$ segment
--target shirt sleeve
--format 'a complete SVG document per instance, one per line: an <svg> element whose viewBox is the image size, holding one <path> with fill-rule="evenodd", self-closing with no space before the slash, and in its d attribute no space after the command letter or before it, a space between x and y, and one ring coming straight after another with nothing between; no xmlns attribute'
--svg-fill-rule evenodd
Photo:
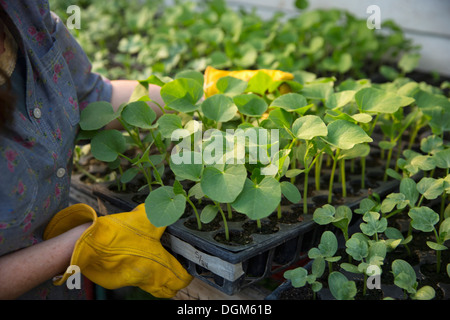
<svg viewBox="0 0 450 320"><path fill-rule="evenodd" d="M51 12L51 16L54 23L53 36L60 48L63 56L70 70L73 82L76 88L80 109L82 109L91 102L98 101L111 101L112 87L109 79L94 72L92 72L92 66L87 56L79 44L66 27L60 18L55 13Z"/></svg>

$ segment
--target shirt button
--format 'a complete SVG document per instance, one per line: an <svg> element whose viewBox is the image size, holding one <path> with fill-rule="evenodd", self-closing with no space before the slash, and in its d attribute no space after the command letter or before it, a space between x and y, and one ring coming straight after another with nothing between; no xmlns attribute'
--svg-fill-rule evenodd
<svg viewBox="0 0 450 320"><path fill-rule="evenodd" d="M64 168L59 168L56 173L57 177L60 178L61 178L65 175L66 171Z"/></svg>
<svg viewBox="0 0 450 320"><path fill-rule="evenodd" d="M42 115L42 113L40 109L39 108L36 108L33 110L33 114L36 119L39 119Z"/></svg>

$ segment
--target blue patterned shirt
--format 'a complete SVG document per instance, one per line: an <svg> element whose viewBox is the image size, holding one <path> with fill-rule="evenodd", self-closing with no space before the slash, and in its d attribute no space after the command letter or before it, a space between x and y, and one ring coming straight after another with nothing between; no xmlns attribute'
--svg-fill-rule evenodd
<svg viewBox="0 0 450 320"><path fill-rule="evenodd" d="M51 12L47 0L0 0L1 16L2 21L14 36L19 48L18 60L12 78L14 91L18 97L13 120L5 131L0 132L0 256L40 242L44 229L54 214L68 205L73 150L80 116L80 110L90 102L102 100L110 101L112 91L110 81L91 71L91 64L82 49L59 18Z"/></svg>

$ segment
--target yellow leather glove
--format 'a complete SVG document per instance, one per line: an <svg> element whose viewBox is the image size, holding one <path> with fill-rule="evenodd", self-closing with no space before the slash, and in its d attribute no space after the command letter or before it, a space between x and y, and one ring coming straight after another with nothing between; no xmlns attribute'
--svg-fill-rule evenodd
<svg viewBox="0 0 450 320"><path fill-rule="evenodd" d="M85 204L75 204L57 213L52 219L44 232L44 239L47 240L65 232L76 226L89 222L93 223L77 241L72 255L70 264L79 266L82 274L95 283L107 289L115 289L126 286L136 286L158 298L171 298L181 289L187 286L192 278L177 260L161 245L160 240L165 228L158 228L152 225L146 216L144 204L137 206L134 211L114 214L98 217L94 209ZM54 281L55 285L63 285L70 275L66 272L61 279Z"/></svg>
<svg viewBox="0 0 450 320"><path fill-rule="evenodd" d="M268 74L274 81L289 80L293 80L294 78L293 74L284 72L279 70L260 69L258 70L247 70L231 71L219 70L212 67L208 66L205 71L204 76L204 84L205 96L209 97L219 92L218 91L216 84L219 79L223 77L228 76L234 77L245 81L249 81L257 72L262 71ZM287 85L283 87L283 90L288 90Z"/></svg>

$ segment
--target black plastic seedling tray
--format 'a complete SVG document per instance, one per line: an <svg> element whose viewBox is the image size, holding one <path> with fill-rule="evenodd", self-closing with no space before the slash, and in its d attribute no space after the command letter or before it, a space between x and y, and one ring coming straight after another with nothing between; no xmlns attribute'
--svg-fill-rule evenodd
<svg viewBox="0 0 450 320"><path fill-rule="evenodd" d="M287 268L297 261L305 257L310 248L316 246L325 227L316 224L312 219L312 214L303 215L303 221L293 224L278 223L278 232L270 234L251 234L252 241L244 245L228 245L217 242L214 238L218 230L209 232L194 230L185 226L186 217L167 227L163 237L162 242L192 275L204 281L210 285L229 295L233 295L249 285ZM102 200L115 208L116 212L133 210L140 203L136 200L136 194L124 194L111 191L107 184L100 184L91 188L91 196ZM378 194L382 197L394 191L400 183L395 180L386 182L379 182L371 191ZM368 196L368 190L364 189L355 196L348 197L341 203L353 209L359 207L360 201ZM79 177L73 176L73 189L86 193L86 187L80 185ZM229 230L241 229L243 222L228 222ZM368 170L368 176L382 177L380 169ZM353 181L357 181L358 177L349 175L347 179L350 190ZM308 205L314 205L314 196L308 199ZM354 215L353 224L360 219L360 215ZM293 205L298 210L302 210L301 205ZM336 188L340 188L340 183L335 183Z"/></svg>

